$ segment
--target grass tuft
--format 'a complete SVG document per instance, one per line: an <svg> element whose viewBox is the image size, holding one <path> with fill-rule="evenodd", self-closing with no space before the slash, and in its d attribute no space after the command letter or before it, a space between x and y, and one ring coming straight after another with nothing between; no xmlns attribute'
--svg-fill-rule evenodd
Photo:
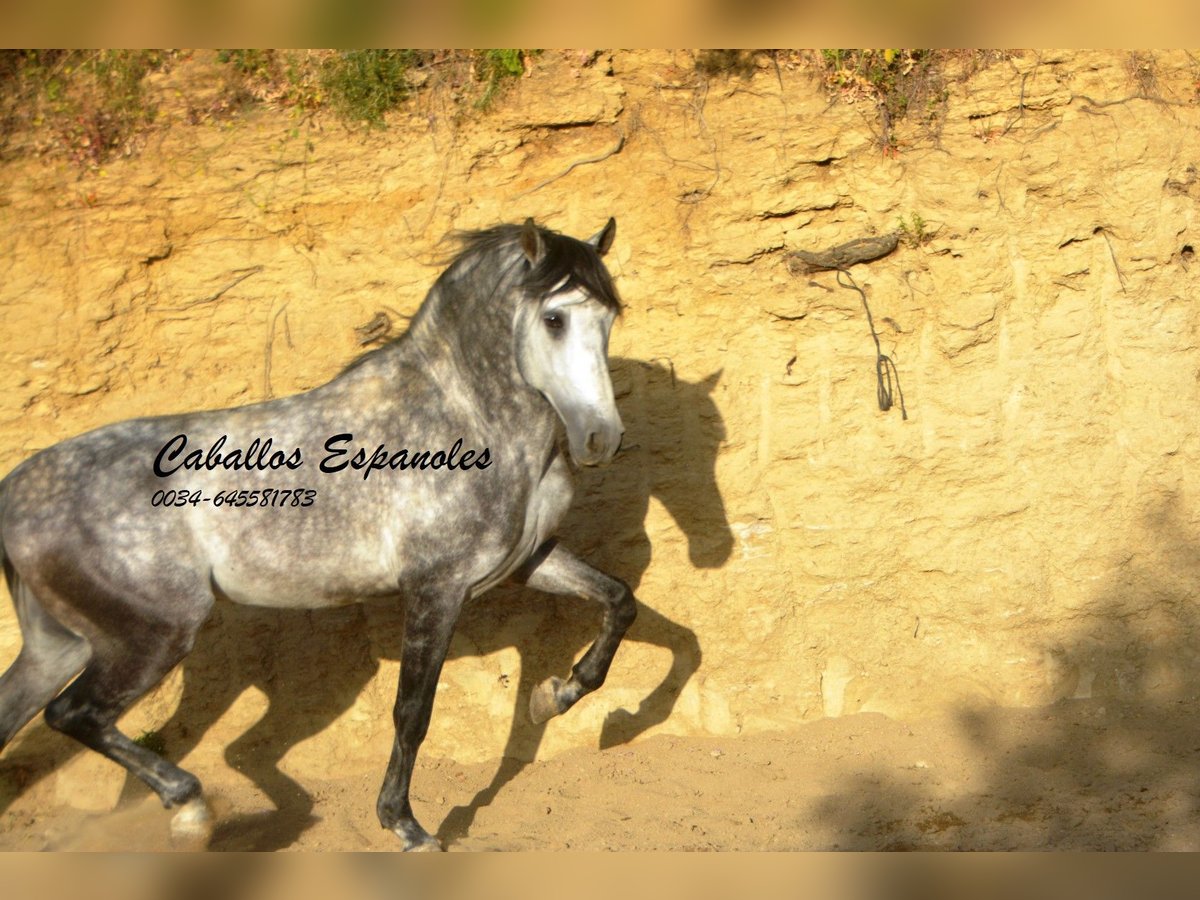
<svg viewBox="0 0 1200 900"><path fill-rule="evenodd" d="M487 109L507 81L522 76L525 72L527 57L539 52L516 49L487 49L478 52L476 62L477 78L485 84L483 95L474 103L477 109Z"/></svg>
<svg viewBox="0 0 1200 900"><path fill-rule="evenodd" d="M409 49L396 50L354 50L341 52L326 60L321 68L320 84L334 110L346 120L364 122L371 127L383 127L385 114L395 108L409 95L408 71L422 61L421 51Z"/></svg>

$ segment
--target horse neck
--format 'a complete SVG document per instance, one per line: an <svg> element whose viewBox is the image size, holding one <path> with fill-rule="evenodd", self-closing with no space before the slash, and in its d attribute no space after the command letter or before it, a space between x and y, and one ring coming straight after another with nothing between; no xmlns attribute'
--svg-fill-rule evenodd
<svg viewBox="0 0 1200 900"><path fill-rule="evenodd" d="M513 320L515 313L513 297L497 303L463 302L464 298L446 293L436 285L401 342L407 345L406 353L441 386L444 394L459 398L473 409L477 417L531 436L540 434L551 440L556 429L557 415L541 393L530 387L521 375L514 356Z"/></svg>

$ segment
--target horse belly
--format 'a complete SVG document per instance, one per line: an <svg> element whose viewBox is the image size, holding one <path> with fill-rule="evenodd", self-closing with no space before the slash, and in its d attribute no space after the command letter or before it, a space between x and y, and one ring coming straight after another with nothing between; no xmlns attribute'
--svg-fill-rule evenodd
<svg viewBox="0 0 1200 900"><path fill-rule="evenodd" d="M205 542L212 569L212 577L217 593L239 604L264 607L316 609L341 606L374 598L395 596L399 589L393 549L385 533L371 539L334 546L301 546L292 538L278 534L273 542L268 536L248 543L233 543L211 537Z"/></svg>
<svg viewBox="0 0 1200 900"><path fill-rule="evenodd" d="M219 596L242 605L274 608L317 609L344 606L367 598L357 593L350 594L332 590L316 582L304 580L287 580L270 577L257 577L253 574L235 570L214 568L212 579L215 593Z"/></svg>

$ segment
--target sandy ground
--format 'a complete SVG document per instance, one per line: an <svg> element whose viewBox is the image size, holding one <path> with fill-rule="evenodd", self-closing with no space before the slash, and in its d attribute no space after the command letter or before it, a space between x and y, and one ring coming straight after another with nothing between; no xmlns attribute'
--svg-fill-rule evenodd
<svg viewBox="0 0 1200 900"><path fill-rule="evenodd" d="M1093 701L1073 701L1038 710L994 710L908 724L871 713L819 721L788 732L723 739L659 736L605 750L579 750L527 765L513 760L466 766L439 758L419 761L413 796L417 815L452 850L667 850L1200 849L1200 813L1197 793L1200 729L1186 705L1114 712ZM210 849L391 850L397 845L375 822L376 774L304 783L308 795L276 812L251 788L210 776L206 787L220 821ZM0 816L0 849L169 850L168 815L140 786L128 787L114 811L96 812L74 807L54 795L53 779L30 765L0 763L5 809ZM34 733L30 740L57 740L58 735Z"/></svg>

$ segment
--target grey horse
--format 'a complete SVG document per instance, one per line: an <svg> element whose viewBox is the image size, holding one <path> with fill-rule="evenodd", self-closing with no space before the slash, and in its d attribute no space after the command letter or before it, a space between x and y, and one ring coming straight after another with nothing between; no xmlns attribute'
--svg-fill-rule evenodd
<svg viewBox="0 0 1200 900"><path fill-rule="evenodd" d="M214 826L197 778L125 736L115 726L118 717L188 653L216 598L260 606L319 608L366 600L398 598L406 605L401 668L394 714L395 740L376 808L380 821L412 851L441 848L415 818L408 795L414 760L427 730L438 679L462 605L505 580L596 602L604 611L600 634L566 679L550 678L533 691L529 712L536 722L563 712L603 683L619 643L637 613L630 587L580 561L552 537L572 498L571 464L605 464L618 452L623 432L607 366L608 338L621 303L602 260L616 233L612 219L587 242L526 223L461 234L462 250L437 280L404 335L358 359L329 383L303 394L232 409L133 420L110 425L42 450L0 481L0 556L23 636L23 649L0 681L0 749L42 708L48 724L118 763L153 789L173 814L172 834L205 840Z"/></svg>

